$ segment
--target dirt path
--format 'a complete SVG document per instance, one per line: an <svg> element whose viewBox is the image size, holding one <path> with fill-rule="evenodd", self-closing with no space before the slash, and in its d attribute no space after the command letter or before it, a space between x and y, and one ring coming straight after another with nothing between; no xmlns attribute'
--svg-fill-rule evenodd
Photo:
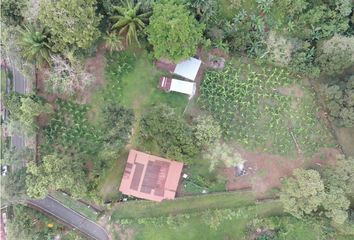
<svg viewBox="0 0 354 240"><path fill-rule="evenodd" d="M104 74L105 72L106 61L105 54L107 50L105 44L106 43L101 43L97 49L95 56L87 59L85 63L85 67L86 71L94 75L95 80L87 91L81 96L80 97L80 102L87 103L91 102L92 95L98 87L103 86L104 86L106 82Z"/></svg>
<svg viewBox="0 0 354 240"><path fill-rule="evenodd" d="M224 169L228 179L226 187L228 191L250 188L256 192L257 196L261 198L266 197L266 193L271 189L280 187L281 181L283 178L291 175L294 169L301 167L312 167L330 164L335 164L336 159L336 155L340 154L340 151L336 149L323 148L309 160L305 162L303 158L294 159L290 159L283 157L266 153L251 152L243 150L239 150L242 156L246 160L245 167L247 174L242 176L236 177L235 174L235 168L230 168Z"/></svg>

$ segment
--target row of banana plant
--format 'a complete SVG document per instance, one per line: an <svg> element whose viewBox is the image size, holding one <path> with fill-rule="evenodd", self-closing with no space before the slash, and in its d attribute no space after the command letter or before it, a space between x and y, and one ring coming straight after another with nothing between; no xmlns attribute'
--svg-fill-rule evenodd
<svg viewBox="0 0 354 240"><path fill-rule="evenodd" d="M315 114L317 110L314 106L314 98L310 94L303 98L297 97L293 95L282 95L279 89L299 84L299 80L280 68L276 68L262 67L238 62L237 64L233 63L228 63L222 71L213 70L207 71L201 86L201 93L198 102L202 108L210 112L220 124L226 137L235 139L242 144L252 149L256 149L284 155L296 154L297 150L294 145L294 141L293 136L298 137L301 146L306 153L312 154L320 147L326 145L330 138L327 130L318 119ZM326 136L325 140L321 142L320 136ZM293 106L293 101L297 102L297 106Z"/></svg>
<svg viewBox="0 0 354 240"><path fill-rule="evenodd" d="M62 152L68 154L68 153L77 152L91 153L95 151L99 145L100 141L100 136L96 129L95 130L88 121L87 116L88 106L74 103L70 101L66 101L59 99L55 102L56 109L55 114L51 120L49 126L44 129L45 145L47 151Z"/></svg>

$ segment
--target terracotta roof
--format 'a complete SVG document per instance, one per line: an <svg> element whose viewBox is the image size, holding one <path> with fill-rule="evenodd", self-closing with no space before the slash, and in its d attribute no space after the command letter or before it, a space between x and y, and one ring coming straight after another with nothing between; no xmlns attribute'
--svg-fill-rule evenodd
<svg viewBox="0 0 354 240"><path fill-rule="evenodd" d="M159 84L159 88L165 91L170 91L171 83L172 82L172 78L170 78L162 76L161 78L160 76Z"/></svg>
<svg viewBox="0 0 354 240"><path fill-rule="evenodd" d="M130 150L126 166L119 190L124 194L154 201L161 201L164 199L174 199L178 185L183 166L183 163L169 160L156 156L134 150Z"/></svg>

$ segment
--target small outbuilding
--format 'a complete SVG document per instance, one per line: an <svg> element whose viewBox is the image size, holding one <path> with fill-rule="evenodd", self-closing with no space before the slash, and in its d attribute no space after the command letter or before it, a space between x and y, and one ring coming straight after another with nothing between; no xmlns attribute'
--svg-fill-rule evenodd
<svg viewBox="0 0 354 240"><path fill-rule="evenodd" d="M146 199L159 202L165 199L174 199L180 179L183 167L183 163L178 162L134 150L130 150L124 173L119 190L124 194L134 196L138 198Z"/></svg>
<svg viewBox="0 0 354 240"><path fill-rule="evenodd" d="M173 73L181 76L190 80L194 81L197 75L201 65L201 60L194 58L190 58L177 64L175 68Z"/></svg>
<svg viewBox="0 0 354 240"><path fill-rule="evenodd" d="M184 81L182 80L165 77L161 77L159 83L159 88L167 92L168 92L172 91L181 93L186 94L190 96L190 98L193 97L196 91L196 85L194 82Z"/></svg>
<svg viewBox="0 0 354 240"><path fill-rule="evenodd" d="M201 60L192 57L188 59L181 62L177 64L175 64L171 62L160 60L156 61L155 64L158 68L169 71L169 72L183 77L190 80L194 81L196 78L202 63Z"/></svg>

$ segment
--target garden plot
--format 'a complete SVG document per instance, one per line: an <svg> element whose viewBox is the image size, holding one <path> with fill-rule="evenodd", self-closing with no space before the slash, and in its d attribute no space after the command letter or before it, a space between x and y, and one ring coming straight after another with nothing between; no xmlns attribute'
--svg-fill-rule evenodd
<svg viewBox="0 0 354 240"><path fill-rule="evenodd" d="M201 107L211 113L220 124L227 139L234 140L250 150L256 150L290 157L294 157L298 155L311 156L321 147L335 146L329 132L321 121L315 114L319 111L315 105L313 93L303 85L299 79L287 73L284 69L247 64L237 61L228 64L223 71L210 71L206 72L201 88L201 94L198 102Z"/></svg>

